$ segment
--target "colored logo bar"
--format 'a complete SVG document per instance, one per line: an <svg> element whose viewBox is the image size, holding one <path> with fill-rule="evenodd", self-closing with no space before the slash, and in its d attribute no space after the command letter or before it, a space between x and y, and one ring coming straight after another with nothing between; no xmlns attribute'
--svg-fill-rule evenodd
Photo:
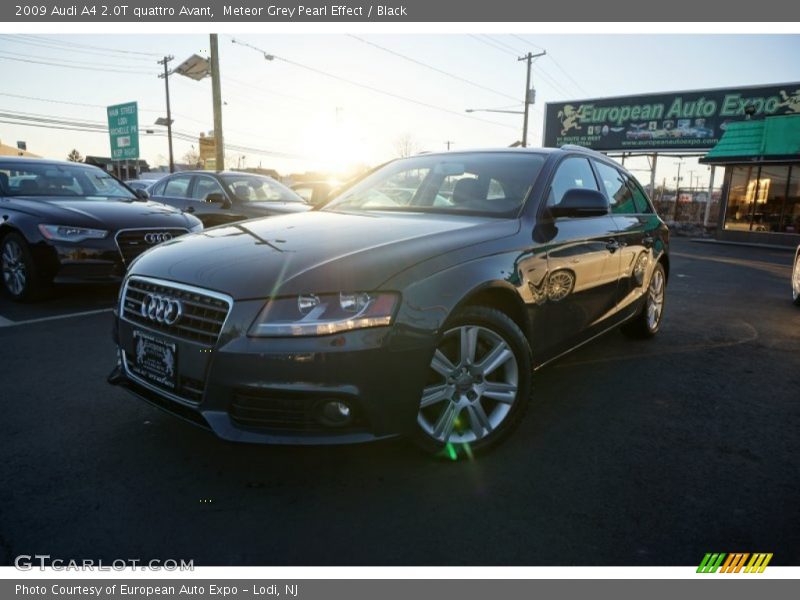
<svg viewBox="0 0 800 600"><path fill-rule="evenodd" d="M773 553L706 553L697 570L698 573L715 573L719 570L720 573L763 573L773 556Z"/></svg>

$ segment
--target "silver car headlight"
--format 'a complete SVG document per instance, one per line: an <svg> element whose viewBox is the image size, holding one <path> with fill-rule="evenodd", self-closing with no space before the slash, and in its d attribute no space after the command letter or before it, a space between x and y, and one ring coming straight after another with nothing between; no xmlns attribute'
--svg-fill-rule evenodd
<svg viewBox="0 0 800 600"><path fill-rule="evenodd" d="M103 239L108 235L108 231L104 230L86 228L61 225L49 225L41 224L38 226L41 233L46 239L50 240L68 242L79 242L88 239Z"/></svg>
<svg viewBox="0 0 800 600"><path fill-rule="evenodd" d="M399 298L395 293L348 292L336 294L305 294L294 297L278 298L268 301L249 330L248 335L258 337L324 336L359 329L388 326L392 323Z"/></svg>

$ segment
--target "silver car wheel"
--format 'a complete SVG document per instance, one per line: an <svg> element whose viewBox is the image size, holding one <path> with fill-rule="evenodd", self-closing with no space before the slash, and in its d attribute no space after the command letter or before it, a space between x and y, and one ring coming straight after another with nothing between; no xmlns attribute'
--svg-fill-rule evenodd
<svg viewBox="0 0 800 600"><path fill-rule="evenodd" d="M424 388L418 414L418 424L425 433L439 443L472 443L486 438L500 426L509 414L518 397L519 373L517 360L508 342L496 332L482 326L466 325L446 331L435 352L430 367L432 372L430 385Z"/></svg>
<svg viewBox="0 0 800 600"><path fill-rule="evenodd" d="M4 284L11 294L18 296L24 292L27 281L26 267L24 262L22 248L14 239L6 241L3 247L2 256L0 260Z"/></svg>
<svg viewBox="0 0 800 600"><path fill-rule="evenodd" d="M792 279L792 297L796 304L800 301L800 258L799 256L794 265Z"/></svg>
<svg viewBox="0 0 800 600"><path fill-rule="evenodd" d="M648 327L651 331L655 331L658 327L662 316L664 301L664 285L665 281L662 269L656 269L653 274L647 293L647 323Z"/></svg>

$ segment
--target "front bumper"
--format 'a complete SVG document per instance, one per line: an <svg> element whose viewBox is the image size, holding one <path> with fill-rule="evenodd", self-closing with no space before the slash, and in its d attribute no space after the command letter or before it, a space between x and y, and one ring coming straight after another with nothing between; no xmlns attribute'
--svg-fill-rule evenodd
<svg viewBox="0 0 800 600"><path fill-rule="evenodd" d="M118 364L109 378L110 383L120 385L137 397L189 422L211 430L222 439L239 442L278 444L346 444L378 440L408 433L415 426L418 406L434 347L433 336L402 332L393 327L361 330L333 336L298 338L250 338L244 334L263 305L263 301L234 303L216 345L210 346L169 335L117 316L114 332L118 347ZM134 333L138 328L177 345L176 388L167 390L133 373L131 367L135 350ZM352 421L344 427L321 423L320 406L330 400L346 402L351 408Z"/></svg>

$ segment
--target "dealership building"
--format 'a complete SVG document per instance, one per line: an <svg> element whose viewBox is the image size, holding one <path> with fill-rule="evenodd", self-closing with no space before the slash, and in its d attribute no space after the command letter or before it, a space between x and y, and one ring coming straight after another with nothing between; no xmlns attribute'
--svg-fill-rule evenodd
<svg viewBox="0 0 800 600"><path fill-rule="evenodd" d="M725 167L725 172L717 232L717 238L722 240L796 246L800 243L800 114L768 117L762 120L746 120L730 124L718 144L700 159L701 163Z"/></svg>
<svg viewBox="0 0 800 600"><path fill-rule="evenodd" d="M790 83L565 101L546 104L543 143L544 147L559 147L565 144L578 144L616 157L647 157L650 165L650 193L661 195L656 204L664 219L695 223L715 230L717 240L792 246L800 245L800 82ZM669 181L675 181L674 192L667 192L666 181L657 189L656 168L659 157L678 159L691 158L711 167L708 191L682 188L680 171ZM715 183L722 183L719 205L713 203ZM686 215L694 216L690 222L680 217Z"/></svg>

